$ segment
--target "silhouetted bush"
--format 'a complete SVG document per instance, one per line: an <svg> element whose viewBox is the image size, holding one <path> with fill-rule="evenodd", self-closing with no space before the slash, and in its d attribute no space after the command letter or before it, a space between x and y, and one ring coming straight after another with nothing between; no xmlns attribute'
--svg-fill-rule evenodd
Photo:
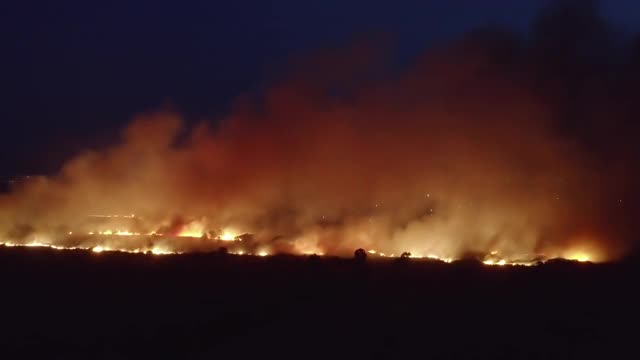
<svg viewBox="0 0 640 360"><path fill-rule="evenodd" d="M358 262L366 262L367 256L367 254L365 250L361 248L358 248L354 253L354 259Z"/></svg>

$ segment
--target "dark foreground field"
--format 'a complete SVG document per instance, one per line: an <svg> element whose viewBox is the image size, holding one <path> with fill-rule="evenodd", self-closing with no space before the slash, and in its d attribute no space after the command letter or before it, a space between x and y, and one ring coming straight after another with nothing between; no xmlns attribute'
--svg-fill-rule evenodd
<svg viewBox="0 0 640 360"><path fill-rule="evenodd" d="M638 267L632 262L615 265L557 263L528 268L490 268L471 263L446 264L421 261L371 261L362 265L349 260L296 257L247 257L227 255L151 256L0 247L1 298L0 359L140 359L321 358L398 358L585 359L638 358L638 276Z"/></svg>

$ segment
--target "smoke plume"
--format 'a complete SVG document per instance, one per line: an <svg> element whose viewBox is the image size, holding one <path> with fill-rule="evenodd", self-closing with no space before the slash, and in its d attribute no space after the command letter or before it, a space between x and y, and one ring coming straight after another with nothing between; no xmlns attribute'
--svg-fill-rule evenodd
<svg viewBox="0 0 640 360"><path fill-rule="evenodd" d="M348 254L360 247L396 255L404 251L453 258L496 251L511 259L541 255L570 257L579 252L588 252L593 260L613 259L627 250L628 238L611 214L629 186L629 177L615 170L603 175L599 153L558 120L566 102L547 90L557 88L544 82L552 76L543 74L542 61L528 56L540 48L520 49L521 44L504 32L477 32L448 47L431 50L402 72L379 71L379 60L369 60L361 50L316 59L273 86L260 100L239 102L234 112L214 126L207 122L188 127L177 112L164 111L138 115L122 133L121 142L110 149L85 152L67 162L56 176L35 179L0 199L0 236L17 243L32 241L34 236L52 244L98 246L100 240L85 235L98 225L87 218L91 215L135 215L118 226L132 232L164 234L153 241L144 236L108 240L111 247L146 248L151 240L171 251L193 251L211 248L212 240L226 231L246 235L254 248L270 252ZM197 235L189 238L175 236L186 231Z"/></svg>

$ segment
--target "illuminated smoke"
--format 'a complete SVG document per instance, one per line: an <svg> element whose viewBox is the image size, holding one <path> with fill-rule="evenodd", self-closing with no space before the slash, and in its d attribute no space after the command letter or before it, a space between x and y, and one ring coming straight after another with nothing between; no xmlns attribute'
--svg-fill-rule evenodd
<svg viewBox="0 0 640 360"><path fill-rule="evenodd" d="M396 78L364 84L297 73L288 80L272 88L258 105L245 104L213 129L205 122L189 130L187 140L176 143L177 134L185 129L179 114L163 112L138 116L123 132L122 143L103 151L89 151L67 162L57 176L35 179L0 199L0 235L11 244L43 243L58 246L90 248L97 252L113 249L159 253L211 250L228 245L231 251L264 255L278 252L349 255L359 247L387 254L411 253L415 256L452 259L480 253L487 263L559 256L600 261L618 255L622 248L611 249L617 235L600 225L598 203L605 197L583 149L573 141L558 134L552 121L552 110L510 72L495 65L483 50L462 45L430 54ZM345 94L336 95L332 88L348 89Z"/></svg>

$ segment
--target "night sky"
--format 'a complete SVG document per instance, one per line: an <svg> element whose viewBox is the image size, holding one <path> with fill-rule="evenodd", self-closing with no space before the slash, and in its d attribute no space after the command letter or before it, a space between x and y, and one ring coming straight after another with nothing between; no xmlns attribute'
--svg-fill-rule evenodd
<svg viewBox="0 0 640 360"><path fill-rule="evenodd" d="M329 0L320 2L286 1L112 1L99 3L73 0L69 1L13 1L0 4L0 43L2 47L0 70L2 105L0 112L3 127L0 133L0 172L6 175L25 173L51 173L60 167L64 160L86 148L107 146L117 140L120 129L137 113L172 106L190 119L206 118L213 121L227 113L237 96L258 91L283 69L291 58L320 48L345 45L359 36L382 34L391 35L399 54L408 58L417 52L454 38L474 28L492 24L502 24L524 34L535 15L548 1L522 0L456 1L341 1ZM602 11L622 38L636 31L640 4L632 0L603 1Z"/></svg>

